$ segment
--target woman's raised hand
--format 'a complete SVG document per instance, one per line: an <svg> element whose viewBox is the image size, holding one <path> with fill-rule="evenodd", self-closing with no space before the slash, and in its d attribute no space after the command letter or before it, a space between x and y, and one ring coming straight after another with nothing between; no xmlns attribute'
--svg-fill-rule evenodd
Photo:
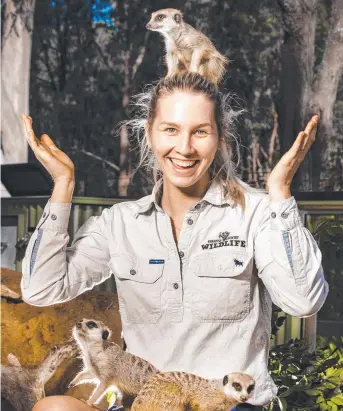
<svg viewBox="0 0 343 411"><path fill-rule="evenodd" d="M290 189L293 178L296 172L315 140L315 137L319 121L319 115L314 115L308 123L304 131L300 132L292 146L281 158L270 174L267 180L267 189L272 200L282 200L291 197L291 193Z"/></svg>
<svg viewBox="0 0 343 411"><path fill-rule="evenodd" d="M55 183L60 181L67 182L71 182L75 180L74 171L74 165L70 158L54 144L53 140L46 134L43 134L40 139L36 137L32 127L32 118L24 114L22 116L24 124L26 138L36 157L51 175Z"/></svg>

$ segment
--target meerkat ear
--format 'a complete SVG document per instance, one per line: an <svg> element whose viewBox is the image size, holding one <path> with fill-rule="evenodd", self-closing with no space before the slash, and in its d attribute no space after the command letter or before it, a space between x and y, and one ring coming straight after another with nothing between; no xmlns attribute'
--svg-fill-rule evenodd
<svg viewBox="0 0 343 411"><path fill-rule="evenodd" d="M174 16L174 19L177 24L180 24L182 19L182 15L180 13L176 13Z"/></svg>
<svg viewBox="0 0 343 411"><path fill-rule="evenodd" d="M226 374L223 379L223 386L227 385L228 383L228 377Z"/></svg>
<svg viewBox="0 0 343 411"><path fill-rule="evenodd" d="M107 339L109 336L109 332L110 331L107 330L103 331L102 336L102 338L105 340L107 340Z"/></svg>

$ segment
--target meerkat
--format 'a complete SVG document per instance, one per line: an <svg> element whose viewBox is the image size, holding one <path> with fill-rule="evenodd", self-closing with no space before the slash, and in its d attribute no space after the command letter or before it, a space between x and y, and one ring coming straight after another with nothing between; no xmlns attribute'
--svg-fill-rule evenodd
<svg viewBox="0 0 343 411"><path fill-rule="evenodd" d="M228 60L226 57L219 53L209 38L202 33L183 21L182 13L178 9L166 8L152 13L151 18L146 27L147 29L160 32L164 37L166 49L166 61L168 69L167 77L183 73L187 71L198 73L217 86L223 77Z"/></svg>
<svg viewBox="0 0 343 411"><path fill-rule="evenodd" d="M37 402L45 396L44 386L53 375L62 361L68 358L72 358L76 353L75 345L71 343L66 344L57 345L52 348L40 365L32 367L23 367L16 356L12 354L8 354L8 358L9 366L1 365L1 394L2 398L9 402L16 411L24 411L31 410Z"/></svg>
<svg viewBox="0 0 343 411"><path fill-rule="evenodd" d="M252 395L255 385L254 379L249 375L241 373L233 373L226 375L223 379L215 380L204 379L196 375L182 372L162 372L156 374L150 378L134 401L131 410L132 411L227 411L234 407L238 404L247 401Z"/></svg>
<svg viewBox="0 0 343 411"><path fill-rule="evenodd" d="M73 336L81 351L81 356L84 366L83 370L79 372L69 385L70 387L89 382L96 383L97 385L87 402L91 406L100 402L106 393L110 386L116 393L119 405L123 402L124 405L130 405L135 397L148 379L158 371L153 365L141 358L125 351L116 343L109 341L112 332L100 321L89 319L83 319L74 326L72 332Z"/></svg>

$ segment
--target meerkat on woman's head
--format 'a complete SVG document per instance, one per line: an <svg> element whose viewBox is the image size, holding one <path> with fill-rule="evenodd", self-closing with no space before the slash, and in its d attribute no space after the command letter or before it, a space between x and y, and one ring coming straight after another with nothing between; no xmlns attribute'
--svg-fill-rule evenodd
<svg viewBox="0 0 343 411"><path fill-rule="evenodd" d="M153 365L141 358L124 351L120 346L110 341L111 331L100 321L89 319L83 319L76 324L73 328L73 336L81 351L81 357L83 360L84 366L83 370L78 373L69 386L73 386L88 382L96 383L97 386L86 403L91 405L99 403L106 393L109 386L116 391L118 402L122 400L128 404L132 401L146 381L154 374L158 371Z"/></svg>
<svg viewBox="0 0 343 411"><path fill-rule="evenodd" d="M219 380L211 380L202 378L192 374L180 372L167 372L156 374L149 379L136 398L132 406L131 411L227 411L236 406L237 404L246 402L252 396L255 385L255 381L250 375L239 373L232 373Z"/></svg>
<svg viewBox="0 0 343 411"><path fill-rule="evenodd" d="M220 53L217 50L209 38L202 33L183 21L182 13L176 9L169 8L167 9L162 9L153 13L149 22L146 27L150 30L160 32L163 36L165 40L166 50L166 61L168 69L167 77L183 73L188 71L198 73L214 84L218 85L224 74L228 59Z"/></svg>

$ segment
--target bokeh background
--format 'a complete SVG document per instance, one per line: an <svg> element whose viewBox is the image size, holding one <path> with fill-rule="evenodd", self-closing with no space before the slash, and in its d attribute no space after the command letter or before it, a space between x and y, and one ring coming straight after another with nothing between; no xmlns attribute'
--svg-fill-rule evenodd
<svg viewBox="0 0 343 411"><path fill-rule="evenodd" d="M315 112L321 116L321 124L315 144L294 181L293 191L339 191L343 188L342 155L343 111L343 42L342 37L343 5L341 0L197 0L175 1L130 0L120 1L90 0L2 0L2 46L3 96L2 147L4 163L35 161L24 140L19 116L20 112L28 112L32 117L36 134L47 133L75 162L77 174L75 195L98 197L130 196L135 198L149 193L152 185L142 171L129 178L137 163L137 152L128 130L117 131L118 122L134 115L134 108L129 103L131 96L166 74L162 35L145 29L152 11L167 7L181 8L185 20L209 36L217 48L231 60L222 87L223 91L234 93L233 107L246 109L237 124L237 133L241 140L241 159L239 171L243 179L253 185L263 187L268 173Z"/></svg>

